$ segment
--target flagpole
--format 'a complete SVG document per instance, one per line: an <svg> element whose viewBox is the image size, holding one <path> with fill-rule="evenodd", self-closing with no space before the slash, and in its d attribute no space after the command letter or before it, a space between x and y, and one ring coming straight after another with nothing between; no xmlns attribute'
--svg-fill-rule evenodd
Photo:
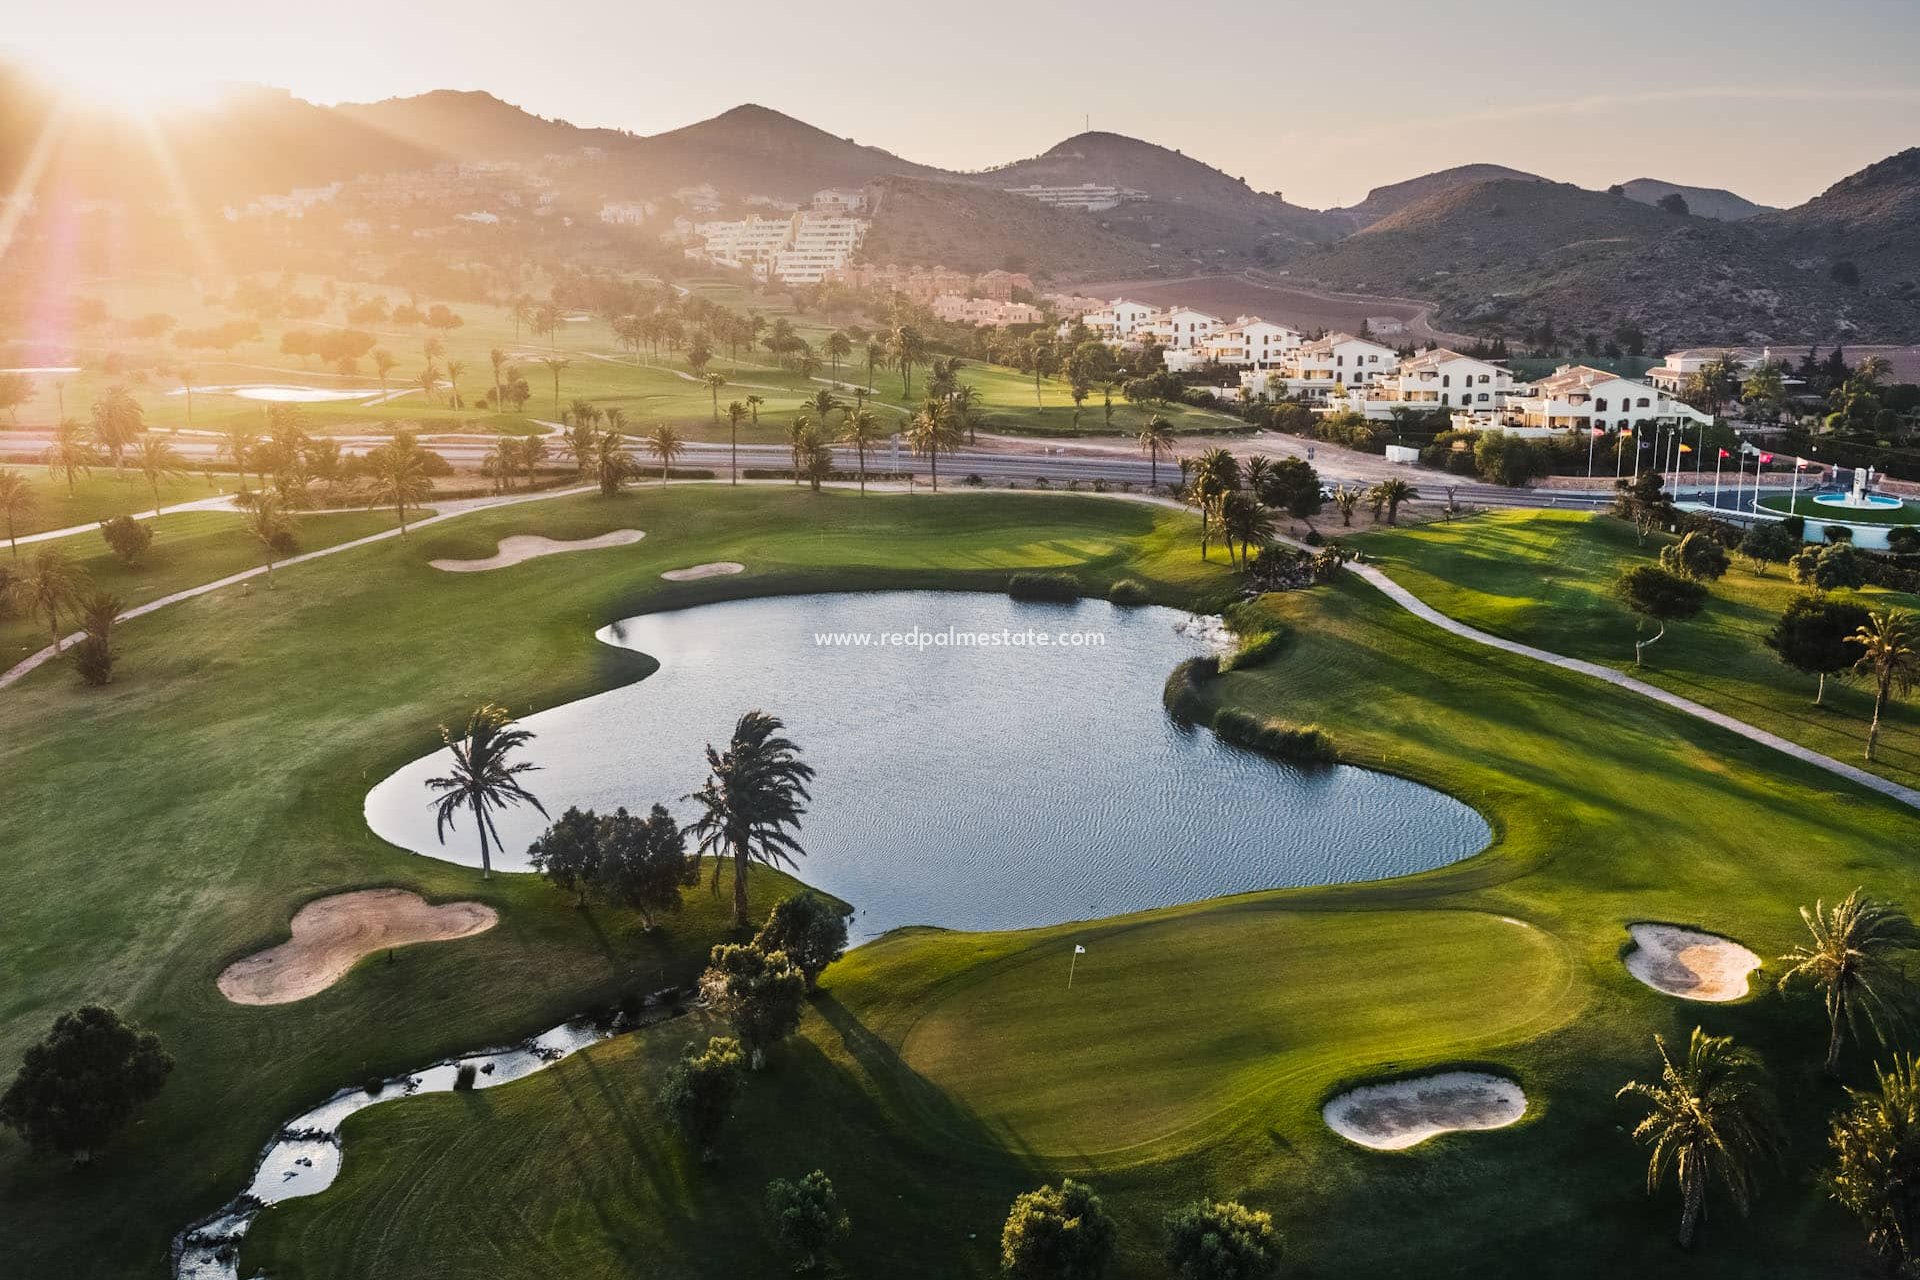
<svg viewBox="0 0 1920 1280"><path fill-rule="evenodd" d="M1797 509L1797 486L1801 460L1796 454L1790 490L1789 516L1798 514Z"/></svg>
<svg viewBox="0 0 1920 1280"><path fill-rule="evenodd" d="M1079 953L1079 949L1077 945L1070 961L1070 968L1069 981L1067 986L1070 991L1073 981L1074 969L1077 964L1077 956Z"/></svg>
<svg viewBox="0 0 1920 1280"><path fill-rule="evenodd" d="M1603 433L1603 428L1589 428L1589 461L1588 478L1590 482L1593 477L1595 444L1599 434Z"/></svg>
<svg viewBox="0 0 1920 1280"><path fill-rule="evenodd" d="M1722 463L1722 455L1726 451L1716 448L1716 468L1713 495L1713 507L1717 517L1719 511L1718 500Z"/></svg>
<svg viewBox="0 0 1920 1280"><path fill-rule="evenodd" d="M1616 432L1614 439L1616 455L1616 488L1621 477L1624 464L1623 446L1624 442L1620 433ZM1638 443L1637 436L1633 436L1636 442L1636 448Z"/></svg>

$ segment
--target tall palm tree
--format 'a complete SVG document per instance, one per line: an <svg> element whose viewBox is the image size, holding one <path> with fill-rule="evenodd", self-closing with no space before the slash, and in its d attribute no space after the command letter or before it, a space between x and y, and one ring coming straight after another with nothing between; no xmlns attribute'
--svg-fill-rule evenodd
<svg viewBox="0 0 1920 1280"><path fill-rule="evenodd" d="M293 519L282 496L273 489L262 489L245 510L245 526L249 534L262 546L268 589L274 589L273 572L276 556L293 530Z"/></svg>
<svg viewBox="0 0 1920 1280"><path fill-rule="evenodd" d="M520 781L521 776L540 767L528 761L510 762L510 756L536 737L532 731L516 727L512 716L503 708L489 703L474 710L464 732L457 738L445 725L439 726L443 742L454 759L451 773L426 780L426 787L440 795L429 803L436 811L436 831L441 844L463 810L471 810L479 832L483 879L491 879L491 847L502 844L493 814L525 802L546 817L544 806Z"/></svg>
<svg viewBox="0 0 1920 1280"><path fill-rule="evenodd" d="M909 324L901 324L895 326L889 333L887 341L887 353L902 375L902 397L911 396L911 378L913 369L925 360L928 352L927 341L917 328Z"/></svg>
<svg viewBox="0 0 1920 1280"><path fill-rule="evenodd" d="M887 356L887 348L882 341L875 339L867 341L864 352L867 375L867 387L870 395L874 388L876 369L885 363Z"/></svg>
<svg viewBox="0 0 1920 1280"><path fill-rule="evenodd" d="M95 443L108 454L116 470L120 469L124 452L145 429L144 410L124 386L115 385L93 404L91 428Z"/></svg>
<svg viewBox="0 0 1920 1280"><path fill-rule="evenodd" d="M77 473L90 473L91 469L99 460L98 454L82 437L80 425L71 418L60 418L55 425L51 442L42 455L42 460L49 470L50 475L64 474L68 484L70 497L75 493Z"/></svg>
<svg viewBox="0 0 1920 1280"><path fill-rule="evenodd" d="M1915 1262L1920 1260L1920 1201L1916 1201L1916 1152L1920 1152L1920 1059L1902 1054L1890 1067L1875 1064L1877 1091L1849 1089L1850 1105L1830 1122L1829 1141L1836 1165L1825 1177L1831 1195L1863 1222L1870 1247L1889 1263L1888 1275L1912 1274Z"/></svg>
<svg viewBox="0 0 1920 1280"><path fill-rule="evenodd" d="M438 386L440 374L437 366L430 361L415 379L415 384L422 392L427 403L430 407L434 402L434 393Z"/></svg>
<svg viewBox="0 0 1920 1280"><path fill-rule="evenodd" d="M1385 504L1389 525L1396 525L1398 507L1406 502L1417 500L1420 496L1417 490L1410 482L1396 477L1382 481L1372 487L1378 501Z"/></svg>
<svg viewBox="0 0 1920 1280"><path fill-rule="evenodd" d="M826 337L823 346L831 362L834 380L838 382L838 369L840 361L850 355L853 349L852 341L844 331L835 330Z"/></svg>
<svg viewBox="0 0 1920 1280"><path fill-rule="evenodd" d="M661 484L665 484L670 477L671 468L675 460L685 452L686 442L675 428L662 422L645 436L644 444L649 453L659 459L662 467Z"/></svg>
<svg viewBox="0 0 1920 1280"><path fill-rule="evenodd" d="M839 411L843 406L830 388L821 387L806 401L806 406L823 430L827 427L833 414Z"/></svg>
<svg viewBox="0 0 1920 1280"><path fill-rule="evenodd" d="M848 412L844 421L842 440L855 446L858 460L860 493L864 493L866 480L866 451L871 446L876 446L884 437L874 413L864 408L857 408Z"/></svg>
<svg viewBox="0 0 1920 1280"><path fill-rule="evenodd" d="M929 459L933 492L938 492L938 456L944 452L950 452L960 444L961 432L952 415L948 401L929 398L911 420L908 433L913 449Z"/></svg>
<svg viewBox="0 0 1920 1280"><path fill-rule="evenodd" d="M632 463L626 451L624 437L618 432L610 429L600 433L593 452L593 469L603 496L610 497L617 495L621 485L632 470Z"/></svg>
<svg viewBox="0 0 1920 1280"><path fill-rule="evenodd" d="M1908 693L1920 671L1920 635L1916 631L1914 614L1902 609L1871 610L1867 621L1845 642L1860 646L1861 655L1854 664L1854 672L1872 677L1875 687L1874 706L1865 748L1865 758L1872 762L1883 714L1892 693Z"/></svg>
<svg viewBox="0 0 1920 1280"><path fill-rule="evenodd" d="M763 397L757 394L749 394L744 400L751 413L753 426L758 426L758 409L765 402Z"/></svg>
<svg viewBox="0 0 1920 1280"><path fill-rule="evenodd" d="M1163 416L1157 414L1149 419L1137 437L1140 447L1150 455L1150 486L1157 491L1157 464L1159 452L1164 449L1171 452L1174 438L1171 423Z"/></svg>
<svg viewBox="0 0 1920 1280"><path fill-rule="evenodd" d="M370 451L366 457L369 481L368 508L393 507L403 540L407 534L407 510L423 504L432 492L433 484L427 472L427 452L420 448L413 433L400 430L390 442Z"/></svg>
<svg viewBox="0 0 1920 1280"><path fill-rule="evenodd" d="M143 433L136 442L134 459L136 467L148 481L155 500L154 514L158 516L161 506L159 487L162 480L181 479L187 474L182 459L169 442L151 433Z"/></svg>
<svg viewBox="0 0 1920 1280"><path fill-rule="evenodd" d="M1712 1037L1695 1027L1684 1060L1674 1061L1662 1036L1654 1036L1663 1065L1658 1083L1628 1082L1615 1096L1644 1099L1650 1109L1634 1130L1634 1138L1650 1146L1647 1187L1651 1196L1671 1178L1677 1183L1683 1202L1678 1238L1682 1247L1690 1246L1711 1183L1718 1183L1744 1217L1752 1200L1757 1164L1777 1153L1779 1141L1771 1095L1759 1059L1727 1037Z"/></svg>
<svg viewBox="0 0 1920 1280"><path fill-rule="evenodd" d="M1231 561L1234 540L1240 541L1240 560L1243 567L1250 567L1249 549L1252 542L1266 543L1272 539L1275 527L1271 510L1250 491L1232 490L1221 496L1219 508L1220 523L1228 543Z"/></svg>
<svg viewBox="0 0 1920 1280"><path fill-rule="evenodd" d="M801 480L803 444L814 427L814 420L811 414L803 410L795 413L789 424L787 435L790 452L790 460L794 486L798 486Z"/></svg>
<svg viewBox="0 0 1920 1280"><path fill-rule="evenodd" d="M977 388L971 384L957 384L948 397L956 420L966 433L970 445L977 444L976 428L979 405Z"/></svg>
<svg viewBox="0 0 1920 1280"><path fill-rule="evenodd" d="M1825 1067L1830 1075L1837 1070L1844 1031L1860 1038L1864 1023L1883 1044L1912 1020L1915 992L1905 968L1911 952L1920 947L1920 931L1906 913L1893 904L1869 898L1858 888L1829 911L1820 900L1812 909L1800 908L1813 943L1799 946L1781 960L1791 966L1777 984L1784 993L1796 980L1810 983L1821 991L1831 1025Z"/></svg>
<svg viewBox="0 0 1920 1280"><path fill-rule="evenodd" d="M1237 460L1224 448L1214 447L1204 451L1194 465L1192 478L1189 484L1190 497L1201 513L1201 557L1206 558L1211 531L1211 521L1225 495L1237 489L1240 482L1240 468Z"/></svg>
<svg viewBox="0 0 1920 1280"><path fill-rule="evenodd" d="M371 358L375 366L381 387L383 400L388 392L388 376L397 363L397 359L386 349L376 347L371 353Z"/></svg>
<svg viewBox="0 0 1920 1280"><path fill-rule="evenodd" d="M702 379L710 391L712 402L712 410L713 420L717 422L719 417L718 403L717 399L719 390L728 384L723 374L715 372L706 374Z"/></svg>
<svg viewBox="0 0 1920 1280"><path fill-rule="evenodd" d="M446 369L446 376L448 387L448 399L449 407L457 409L463 407L458 388L458 379L464 372L467 366L463 361L449 360Z"/></svg>
<svg viewBox="0 0 1920 1280"><path fill-rule="evenodd" d="M560 399L560 373L571 365L569 359L552 355L538 359L539 363L546 367L552 377L555 413L559 413Z"/></svg>
<svg viewBox="0 0 1920 1280"><path fill-rule="evenodd" d="M590 416L579 415L570 416L570 424L561 438L561 447L566 456L574 463L578 475L583 476L591 469L599 435Z"/></svg>
<svg viewBox="0 0 1920 1280"><path fill-rule="evenodd" d="M749 913L748 876L751 863L795 865L795 858L805 854L795 836L810 795L807 786L815 771L799 759L799 747L781 734L785 726L778 718L756 710L741 715L724 754L709 744L705 750L710 775L700 789L686 798L698 802L702 814L688 829L696 838L699 853L713 858L713 889L717 894L723 868L729 858L733 866L733 925L737 929L746 927Z"/></svg>
<svg viewBox="0 0 1920 1280"><path fill-rule="evenodd" d="M223 430L217 454L230 459L244 487L248 466L256 464L258 448L261 437L259 431L248 425L236 425Z"/></svg>
<svg viewBox="0 0 1920 1280"><path fill-rule="evenodd" d="M748 407L738 400L730 402L726 412L730 427L730 484L737 486L738 471L737 462L737 438L739 425L749 414Z"/></svg>
<svg viewBox="0 0 1920 1280"><path fill-rule="evenodd" d="M186 424L191 425L193 418L193 387L197 375L191 367L182 364L176 370L176 374L181 382L185 398Z"/></svg>
<svg viewBox="0 0 1920 1280"><path fill-rule="evenodd" d="M503 372L508 362L507 355L503 349L496 347L489 350L489 357L492 373L493 406L497 410L500 406L500 393Z"/></svg>
<svg viewBox="0 0 1920 1280"><path fill-rule="evenodd" d="M54 648L57 653L61 642L59 618L62 611L70 606L76 608L90 581L85 570L71 563L57 544L42 546L33 553L24 569L16 569L9 577L6 587L7 600L15 610L30 617L37 615L44 616L48 623Z"/></svg>
<svg viewBox="0 0 1920 1280"><path fill-rule="evenodd" d="M37 505L37 497L23 474L10 468L0 467L0 518L4 518L7 536L12 548L12 554L15 561L19 559L17 540L17 526L32 515Z"/></svg>

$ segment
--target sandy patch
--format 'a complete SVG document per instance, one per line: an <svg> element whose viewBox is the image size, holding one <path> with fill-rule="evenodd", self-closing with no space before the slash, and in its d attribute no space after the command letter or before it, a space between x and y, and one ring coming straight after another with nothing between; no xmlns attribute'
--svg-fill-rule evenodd
<svg viewBox="0 0 1920 1280"><path fill-rule="evenodd" d="M1350 1141L1379 1150L1402 1150L1445 1132L1501 1128L1516 1122L1526 1113L1526 1098L1518 1083L1486 1073L1457 1071L1357 1088L1331 1099L1322 1110L1327 1126Z"/></svg>
<svg viewBox="0 0 1920 1280"><path fill-rule="evenodd" d="M337 894L310 902L292 917L290 941L232 963L218 977L219 990L232 1002L253 1005L281 1004L304 999L332 986L366 955L404 945L457 939L487 931L498 922L494 909L474 901L432 905L413 892L399 889L376 889Z"/></svg>
<svg viewBox="0 0 1920 1280"><path fill-rule="evenodd" d="M745 566L736 562L711 562L698 565L664 572L660 575L663 579L671 581L686 581L742 573Z"/></svg>
<svg viewBox="0 0 1920 1280"><path fill-rule="evenodd" d="M640 530L624 529L591 538L569 541L557 540L538 535L515 535L500 540L496 554L485 559L471 560L438 559L430 562L432 567L446 572L478 572L513 566L540 557L567 552L594 550L626 545L640 541L646 535Z"/></svg>
<svg viewBox="0 0 1920 1280"><path fill-rule="evenodd" d="M1762 960L1748 948L1723 937L1675 926L1641 923L1627 927L1635 945L1624 960L1630 974L1644 984L1665 994L1696 1001L1717 1002L1737 1000L1748 994L1748 975L1762 966Z"/></svg>

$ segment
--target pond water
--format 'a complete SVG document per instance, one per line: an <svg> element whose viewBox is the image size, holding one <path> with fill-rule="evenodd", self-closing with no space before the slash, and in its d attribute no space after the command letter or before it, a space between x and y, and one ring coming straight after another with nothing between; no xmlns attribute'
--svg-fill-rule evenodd
<svg viewBox="0 0 1920 1280"><path fill-rule="evenodd" d="M1161 684L1176 662L1208 650L1207 630L1190 615L1160 607L1121 609L1100 600L1049 606L974 593L895 592L751 599L633 617L601 630L599 639L655 656L662 668L641 682L530 716L529 786L555 817L568 806L643 809L658 800L686 822L694 809L681 799L704 779L704 745L725 743L739 714L757 708L779 716L817 774L798 876L856 906L853 935L861 941L903 924L931 924L970 930L1022 928L1097 917L1243 891L1390 877L1440 866L1483 849L1491 831L1473 809L1407 780L1345 766L1302 770L1218 742L1210 732L1176 725L1161 707ZM440 844L423 781L448 769L446 752L406 765L367 795L366 820L378 835L422 854L478 866L476 834L468 817ZM496 868L525 870L527 845L547 823L526 807L501 816ZM942 643L950 629L1002 639L987 646ZM1029 634L1084 637L1081 643L1007 644ZM881 638L926 634L919 648ZM866 635L868 644L830 642L844 635Z"/></svg>

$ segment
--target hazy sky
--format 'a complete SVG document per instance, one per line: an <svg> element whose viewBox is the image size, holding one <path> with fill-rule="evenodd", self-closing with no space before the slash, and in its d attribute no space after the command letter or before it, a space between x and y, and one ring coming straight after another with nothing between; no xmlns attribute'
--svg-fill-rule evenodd
<svg viewBox="0 0 1920 1280"><path fill-rule="evenodd" d="M1920 143L1920 0L1608 0L1364 0L1360 3L983 0L936 4L866 0L673 0L335 0L325 5L263 6L255 0L174 0L170 4L77 2L23 6L0 29L0 46L47 73L82 84L171 94L236 79L282 85L315 101L366 100L442 87L484 89L542 115L651 133L752 100L921 162L973 169L1035 154L1091 123L1182 150L1298 203L1320 207L1357 202L1369 187L1464 162L1494 161L1593 187L1641 176L1732 189L1765 203L1797 203L1864 164Z"/></svg>

